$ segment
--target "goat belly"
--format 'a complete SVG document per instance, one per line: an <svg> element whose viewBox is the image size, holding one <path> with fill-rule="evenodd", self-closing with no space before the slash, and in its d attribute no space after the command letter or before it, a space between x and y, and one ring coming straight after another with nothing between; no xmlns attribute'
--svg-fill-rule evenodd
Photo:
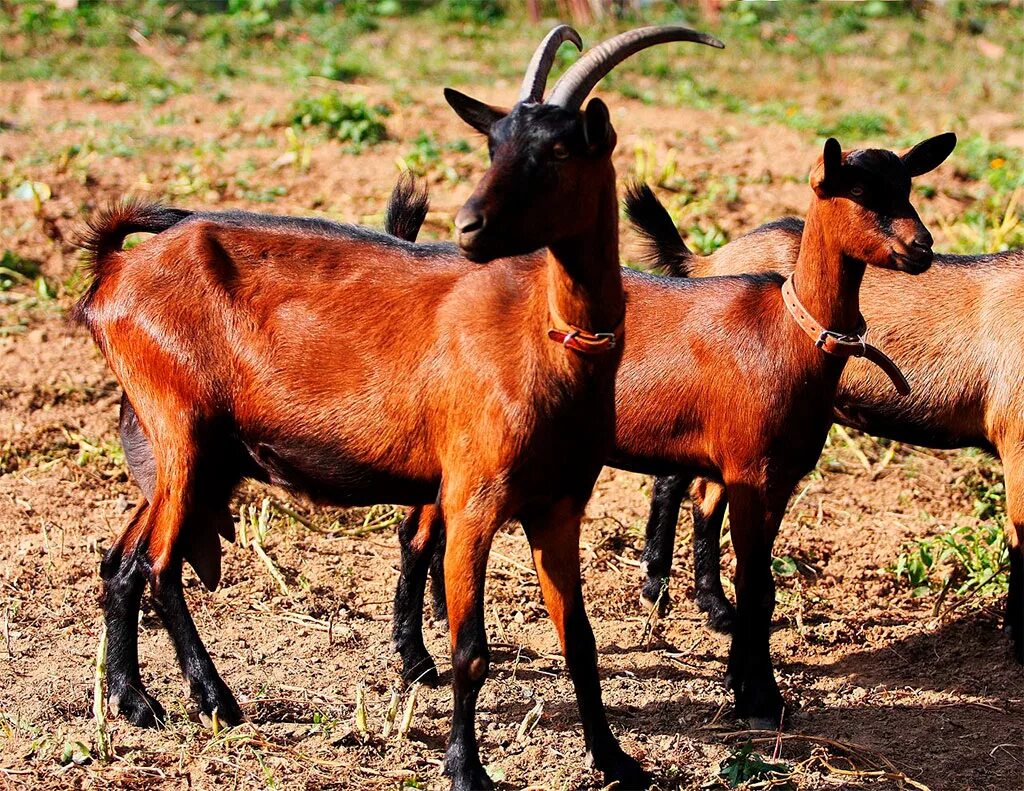
<svg viewBox="0 0 1024 791"><path fill-rule="evenodd" d="M246 447L255 462L266 474L270 482L296 493L304 495L317 502L347 506L367 506L385 502L404 505L414 505L432 502L436 499L440 480L414 479L366 463L343 451L301 439L290 439L272 442L245 442Z"/></svg>

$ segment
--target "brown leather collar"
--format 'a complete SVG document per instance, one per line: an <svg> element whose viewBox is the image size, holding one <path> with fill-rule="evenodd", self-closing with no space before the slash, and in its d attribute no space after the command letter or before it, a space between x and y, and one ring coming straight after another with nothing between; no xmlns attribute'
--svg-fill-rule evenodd
<svg viewBox="0 0 1024 791"><path fill-rule="evenodd" d="M609 352L617 348L621 343L624 328L625 314L611 331L594 333L588 331L564 321L553 306L549 304L549 311L553 326L547 330L548 338L566 348L582 354L593 355Z"/></svg>
<svg viewBox="0 0 1024 791"><path fill-rule="evenodd" d="M867 343L865 337L867 330L866 322L861 315L856 334L849 335L829 330L820 325L797 298L792 274L785 281L782 287L782 295L785 306L800 328L814 341L816 346L826 353L839 357L863 357L881 368L884 373L889 377L899 394L904 396L910 394L910 387L906 379L896 364L878 348Z"/></svg>

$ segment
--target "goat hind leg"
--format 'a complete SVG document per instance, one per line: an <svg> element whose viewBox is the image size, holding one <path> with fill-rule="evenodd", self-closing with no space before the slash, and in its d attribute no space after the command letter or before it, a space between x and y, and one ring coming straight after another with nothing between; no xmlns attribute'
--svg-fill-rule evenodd
<svg viewBox="0 0 1024 791"><path fill-rule="evenodd" d="M715 631L731 634L735 620L735 609L726 596L721 583L721 533L726 507L725 491L721 484L699 477L691 487L691 498L693 502L695 589L695 599L700 610L707 614L709 624Z"/></svg>
<svg viewBox="0 0 1024 791"><path fill-rule="evenodd" d="M641 590L641 601L648 610L658 607L659 616L666 614L670 603L668 590L677 524L682 500L685 494L688 481L684 476L670 475L656 478L652 495L641 565L645 578Z"/></svg>
<svg viewBox="0 0 1024 791"><path fill-rule="evenodd" d="M216 710L218 720L225 725L236 725L244 719L235 697L219 675L208 652L199 635L185 600L182 585L182 564L180 559L174 559L155 581L153 595L157 610L174 644L179 664L189 686L192 697L199 706L202 713L210 718Z"/></svg>
<svg viewBox="0 0 1024 791"><path fill-rule="evenodd" d="M141 679L138 655L138 621L141 599L147 576L144 558L135 546L125 546L138 524L148 518L148 505L144 504L138 508L123 538L106 553L100 568L103 585L102 603L107 637L106 678L107 704L114 715L121 715L138 727L155 727L165 722L166 714L160 703L146 691Z"/></svg>
<svg viewBox="0 0 1024 791"><path fill-rule="evenodd" d="M402 676L405 683L421 682L435 687L439 682L436 665L425 646L423 638L423 617L424 597L427 575L435 556L439 535L444 529L439 505L411 507L399 527L401 567L394 598L392 640L394 649L402 659ZM441 570L443 575L443 556Z"/></svg>
<svg viewBox="0 0 1024 791"><path fill-rule="evenodd" d="M219 722L228 725L240 724L243 717L237 701L218 673L199 635L185 600L182 583L182 562L186 555L209 587L216 586L220 574L219 533L228 532L225 522L232 521L226 503L215 508L208 500L205 507L197 506L198 494L191 485L190 476L186 476L180 485L173 485L161 490L173 493L163 497L158 493L152 506L156 513L149 550L152 571L151 582L153 600L157 611L172 640L180 667L189 686L191 695L204 715L211 717L216 710Z"/></svg>

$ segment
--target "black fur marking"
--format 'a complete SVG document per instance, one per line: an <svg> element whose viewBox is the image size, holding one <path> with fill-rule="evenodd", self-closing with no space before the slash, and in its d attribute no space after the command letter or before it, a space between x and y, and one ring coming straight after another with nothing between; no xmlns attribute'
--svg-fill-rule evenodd
<svg viewBox="0 0 1024 791"><path fill-rule="evenodd" d="M689 276L689 265L692 254L686 245L669 213L646 183L633 182L627 188L624 204L627 217L642 239L644 250L642 259L645 263L657 267L670 276L685 278Z"/></svg>
<svg viewBox="0 0 1024 791"><path fill-rule="evenodd" d="M360 461L340 447L326 446L319 440L296 437L289 437L280 441L254 443L246 446L252 460L261 472L257 479L265 480L295 492L301 492L315 501L348 506L368 506L382 501L411 506L433 501L438 493L439 481L415 480L392 474Z"/></svg>
<svg viewBox="0 0 1024 791"><path fill-rule="evenodd" d="M668 590L676 531L680 508L689 482L687 478L675 475L656 477L646 531L642 561L646 577L642 586L642 596L651 605L658 604L660 616L666 614L669 606Z"/></svg>
<svg viewBox="0 0 1024 791"><path fill-rule="evenodd" d="M721 530L727 503L724 497L710 516L705 516L698 504L694 503L692 509L694 528L695 599L699 609L707 614L709 624L714 630L725 633L731 633L735 620L735 609L726 596L722 586L720 562L721 556Z"/></svg>
<svg viewBox="0 0 1024 791"><path fill-rule="evenodd" d="M490 659L485 632L482 596L478 598L472 614L464 621L455 637L455 648L452 654L452 672L454 705L451 731L445 757L445 772L452 777L452 791L475 791L479 789L493 789L493 784L480 762L477 741L475 735L475 713L478 694L486 678ZM485 671L474 679L470 673L475 661L483 661Z"/></svg>
<svg viewBox="0 0 1024 791"><path fill-rule="evenodd" d="M439 681L436 666L424 644L422 623L426 578L432 562L436 556L440 537L445 529L441 520L434 520L430 527L430 537L418 551L413 546L413 539L418 531L423 515L422 507L413 507L399 526L401 565L394 601L392 637L394 650L400 655L403 664L402 677L406 683L421 682L434 687ZM443 592L443 553L441 568Z"/></svg>
<svg viewBox="0 0 1024 791"><path fill-rule="evenodd" d="M804 228L804 219L791 216L781 218L770 221L759 226L744 236L750 236L763 233L769 233L781 231L801 238Z"/></svg>
<svg viewBox="0 0 1024 791"><path fill-rule="evenodd" d="M138 549L125 556L119 547L114 547L105 554L101 567L103 586L102 602L107 638L107 700L111 707L137 727L155 727L165 722L166 714L159 702L146 692L141 679L138 656L138 619L141 599L148 574L148 566Z"/></svg>
<svg viewBox="0 0 1024 791"><path fill-rule="evenodd" d="M429 205L429 199L426 187L418 187L415 177L407 170L399 179L393 190L386 208L384 222L384 229L386 233L409 242L415 242L427 214Z"/></svg>
<svg viewBox="0 0 1024 791"><path fill-rule="evenodd" d="M184 599L181 576L181 558L175 560L154 586L154 601L158 613L172 639L181 669L189 685L192 697L205 715L210 716L216 710L220 721L226 725L237 725L244 719L235 698L218 673L198 633Z"/></svg>

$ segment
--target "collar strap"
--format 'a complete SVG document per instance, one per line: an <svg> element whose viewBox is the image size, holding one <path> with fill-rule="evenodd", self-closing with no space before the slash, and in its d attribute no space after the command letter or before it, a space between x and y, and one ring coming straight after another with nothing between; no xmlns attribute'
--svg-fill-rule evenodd
<svg viewBox="0 0 1024 791"><path fill-rule="evenodd" d="M878 366L889 377L899 394L904 396L910 394L910 387L906 379L896 364L886 354L876 347L866 342L867 327L864 318L860 315L858 328L855 334L846 334L826 329L818 323L797 297L792 274L782 284L782 295L785 306L796 323L814 342L817 347L827 354L842 358L863 357Z"/></svg>
<svg viewBox="0 0 1024 791"><path fill-rule="evenodd" d="M549 311L553 326L547 330L548 338L566 348L582 354L595 355L612 351L621 345L623 334L625 314L611 331L593 333L564 321L553 307L549 305Z"/></svg>

